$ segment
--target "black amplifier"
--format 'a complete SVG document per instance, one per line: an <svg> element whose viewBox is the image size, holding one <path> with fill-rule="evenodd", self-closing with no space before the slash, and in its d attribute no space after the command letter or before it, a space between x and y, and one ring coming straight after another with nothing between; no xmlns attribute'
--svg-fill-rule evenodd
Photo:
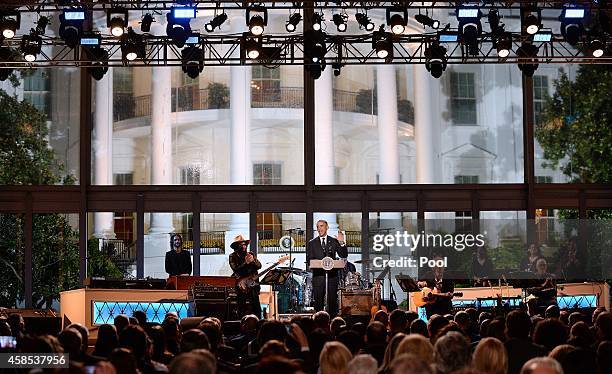
<svg viewBox="0 0 612 374"><path fill-rule="evenodd" d="M216 300L225 302L228 298L235 295L235 291L233 287L217 286L204 285L195 283L192 287L190 287L188 295L190 300L208 300L206 301Z"/></svg>

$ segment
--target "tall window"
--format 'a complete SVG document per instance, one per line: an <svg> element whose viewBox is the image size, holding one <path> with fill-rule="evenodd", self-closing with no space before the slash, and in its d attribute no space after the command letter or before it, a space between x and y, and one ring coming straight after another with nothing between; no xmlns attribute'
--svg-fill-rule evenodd
<svg viewBox="0 0 612 374"><path fill-rule="evenodd" d="M146 108L136 108L137 104L133 95L133 68L113 68L113 93L114 91L113 103L114 121L120 121L129 118L133 118L136 113L144 112ZM143 105L145 103L139 103Z"/></svg>
<svg viewBox="0 0 612 374"><path fill-rule="evenodd" d="M24 78L24 100L30 103L38 110L47 115L47 119L51 120L50 81L50 73L49 69L37 69L32 73Z"/></svg>
<svg viewBox="0 0 612 374"><path fill-rule="evenodd" d="M280 185L282 181L281 176L281 163L269 162L271 163L257 163L253 165L253 183L256 185Z"/></svg>
<svg viewBox="0 0 612 374"><path fill-rule="evenodd" d="M549 94L548 87L548 77L543 75L534 75L533 78L534 100L534 121L536 125L540 123L545 102Z"/></svg>
<svg viewBox="0 0 612 374"><path fill-rule="evenodd" d="M280 69L270 69L263 66L252 66L252 79L251 83L252 101L254 107L267 107L272 102L281 102L281 90Z"/></svg>
<svg viewBox="0 0 612 374"><path fill-rule="evenodd" d="M553 183L553 177L551 176L535 176L535 183Z"/></svg>
<svg viewBox="0 0 612 374"><path fill-rule="evenodd" d="M133 173L115 173L114 175L113 173L114 184L117 185L132 185L133 183Z"/></svg>
<svg viewBox="0 0 612 374"><path fill-rule="evenodd" d="M191 166L180 167L180 181L181 185L200 185L200 180L201 170L199 165L189 165Z"/></svg>
<svg viewBox="0 0 612 374"><path fill-rule="evenodd" d="M472 232L472 216L471 211L455 211L455 231L458 233L468 233ZM455 184L479 184L479 175L456 175L455 178Z"/></svg>
<svg viewBox="0 0 612 374"><path fill-rule="evenodd" d="M474 73L460 72L451 72L450 78L451 90L451 109L453 122L457 125L477 125L475 83Z"/></svg>

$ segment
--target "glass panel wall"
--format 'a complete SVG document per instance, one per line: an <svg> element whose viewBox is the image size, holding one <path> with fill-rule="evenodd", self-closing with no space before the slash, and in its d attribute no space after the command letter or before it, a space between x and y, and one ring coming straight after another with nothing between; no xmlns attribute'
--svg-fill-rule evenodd
<svg viewBox="0 0 612 374"><path fill-rule="evenodd" d="M87 277L126 278L136 278L136 212L121 212L104 212L88 213L88 238L87 261Z"/></svg>
<svg viewBox="0 0 612 374"><path fill-rule="evenodd" d="M23 227L24 223L23 216L18 214L2 213L0 216L0 232L3 239L0 243L0 274L2 274L3 286L0 290L0 307L13 308L23 306L24 298L24 238Z"/></svg>

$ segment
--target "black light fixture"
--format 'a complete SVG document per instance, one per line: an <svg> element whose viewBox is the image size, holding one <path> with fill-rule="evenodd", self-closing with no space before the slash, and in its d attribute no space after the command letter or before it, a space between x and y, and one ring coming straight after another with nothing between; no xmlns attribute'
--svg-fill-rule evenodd
<svg viewBox="0 0 612 374"><path fill-rule="evenodd" d="M291 15L289 19L286 23L286 30L289 32L295 32L299 23L302 19L302 17L300 13L296 12Z"/></svg>
<svg viewBox="0 0 612 374"><path fill-rule="evenodd" d="M443 73L446 69L447 65L446 48L440 45L437 40L425 48L424 54L426 59L426 68L434 78L440 78Z"/></svg>
<svg viewBox="0 0 612 374"><path fill-rule="evenodd" d="M503 32L494 38L494 47L496 48L498 57L505 58L509 56L512 45L512 37L511 33Z"/></svg>
<svg viewBox="0 0 612 374"><path fill-rule="evenodd" d="M523 24L528 35L532 35L536 34L542 27L541 18L539 9L535 9L529 13L525 13Z"/></svg>
<svg viewBox="0 0 612 374"><path fill-rule="evenodd" d="M305 68L311 75L314 79L318 79L326 66L325 56L327 52L326 40L326 35L323 31L308 30L304 35L304 56Z"/></svg>
<svg viewBox="0 0 612 374"><path fill-rule="evenodd" d="M487 17L488 22L491 30L491 33L496 34L503 32L504 26L505 25L501 22L499 13L497 9L491 9L488 14Z"/></svg>
<svg viewBox="0 0 612 374"><path fill-rule="evenodd" d="M152 23L156 21L154 19L152 15L153 14L147 13L142 17L141 24L141 31L145 33L149 33L150 32Z"/></svg>
<svg viewBox="0 0 612 374"><path fill-rule="evenodd" d="M173 8L172 11L168 12L166 16L167 20L166 33L177 47L182 48L190 35L191 35L190 17L192 13L195 18L195 10L193 13L180 11L176 10L184 8ZM185 8L192 11L194 8Z"/></svg>
<svg viewBox="0 0 612 374"><path fill-rule="evenodd" d="M45 16L40 16L37 22L36 27L36 33L39 35L45 35L46 31L46 29L50 21L49 17Z"/></svg>
<svg viewBox="0 0 612 374"><path fill-rule="evenodd" d="M122 58L126 61L133 61L138 58L145 59L146 47L142 35L136 34L132 28L128 28L128 32L123 36L121 42L121 46Z"/></svg>
<svg viewBox="0 0 612 374"><path fill-rule="evenodd" d="M15 52L12 48L8 47L0 47L0 81L4 81L10 77L13 72L13 68L9 67L5 67L5 63L12 62L15 58Z"/></svg>
<svg viewBox="0 0 612 374"><path fill-rule="evenodd" d="M532 44L524 42L521 46L517 49L516 54L519 59L518 66L524 75L528 77L531 77L537 69L539 65L538 62L537 55L539 48Z"/></svg>
<svg viewBox="0 0 612 374"><path fill-rule="evenodd" d="M585 15L585 9L580 7L572 7L568 6L563 9L562 13L559 18L561 22L561 33L569 44L575 46L579 42L583 32L584 28L582 21Z"/></svg>
<svg viewBox="0 0 612 374"><path fill-rule="evenodd" d="M347 25L348 15L344 13L337 13L332 16L333 23L336 25L338 33L339 32L345 32L347 29Z"/></svg>
<svg viewBox="0 0 612 374"><path fill-rule="evenodd" d="M404 32L407 25L408 15L406 7L390 7L386 9L386 19L387 23L390 27L393 34L398 35L402 34Z"/></svg>
<svg viewBox="0 0 612 374"><path fill-rule="evenodd" d="M392 38L391 34L384 31L384 26L381 26L380 30L373 33L373 43L372 47L376 52L377 57L385 60L385 62L391 62L393 59L393 45Z"/></svg>
<svg viewBox="0 0 612 374"><path fill-rule="evenodd" d="M262 53L262 42L261 38L256 38L251 36L247 33L244 33L241 41L242 45L241 54L253 60L259 58Z"/></svg>
<svg viewBox="0 0 612 374"><path fill-rule="evenodd" d="M128 25L128 10L124 8L111 8L107 13L107 27L109 27L111 34L115 37L120 37L124 35L125 29Z"/></svg>
<svg viewBox="0 0 612 374"><path fill-rule="evenodd" d="M42 47L42 39L33 29L30 34L22 37L21 46L21 51L24 58L27 62L32 62L36 61L38 55L41 51Z"/></svg>
<svg viewBox="0 0 612 374"><path fill-rule="evenodd" d="M313 14L312 25L312 29L316 31L320 31L322 28L322 22L324 21L323 14L319 13L315 13Z"/></svg>
<svg viewBox="0 0 612 374"><path fill-rule="evenodd" d="M59 31L59 35L64 41L69 48L75 48L79 43L83 30L83 25L86 13L84 8L71 8L63 10L65 11L59 15L60 24Z"/></svg>
<svg viewBox="0 0 612 374"><path fill-rule="evenodd" d="M20 12L10 13L0 14L0 28L2 32L2 36L7 39L11 39L15 37L16 33L20 26Z"/></svg>
<svg viewBox="0 0 612 374"><path fill-rule="evenodd" d="M355 17L360 27L360 29L364 29L367 31L373 31L375 27L374 23L371 20L367 15L366 13L356 13Z"/></svg>
<svg viewBox="0 0 612 374"><path fill-rule="evenodd" d="M204 62L203 60L204 54L202 48L194 46L190 46L181 50L181 57L182 71L186 74L192 79L196 79L203 70L204 66Z"/></svg>
<svg viewBox="0 0 612 374"><path fill-rule="evenodd" d="M212 32L216 29L221 27L220 26L228 19L228 17L226 13L220 13L222 14L215 15L215 17L205 25L205 28L207 32Z"/></svg>
<svg viewBox="0 0 612 374"><path fill-rule="evenodd" d="M478 39L482 31L482 27L480 19L482 14L477 6L460 6L457 10L457 17L459 21L459 33L462 43L467 46L469 55L478 55L479 49L479 44Z"/></svg>
<svg viewBox="0 0 612 374"><path fill-rule="evenodd" d="M590 53L592 56L598 58L603 56L605 52L606 45L605 42L605 38L601 38L596 36L595 37L591 37L591 39L588 46Z"/></svg>
<svg viewBox="0 0 612 374"><path fill-rule="evenodd" d="M108 66L109 54L107 50L99 46L94 46L85 48L86 53L92 61L92 66L87 68L88 73L97 81L101 80L108 71L109 67Z"/></svg>
<svg viewBox="0 0 612 374"><path fill-rule="evenodd" d="M262 35L267 24L268 20L268 16L267 9L263 7L259 6L254 6L246 9L246 21L249 31L252 35L257 36Z"/></svg>
<svg viewBox="0 0 612 374"><path fill-rule="evenodd" d="M418 14L416 15L415 16L415 20L425 26L426 26L430 27L434 29L438 29L440 25L440 24L439 20L435 20L428 16L429 15Z"/></svg>

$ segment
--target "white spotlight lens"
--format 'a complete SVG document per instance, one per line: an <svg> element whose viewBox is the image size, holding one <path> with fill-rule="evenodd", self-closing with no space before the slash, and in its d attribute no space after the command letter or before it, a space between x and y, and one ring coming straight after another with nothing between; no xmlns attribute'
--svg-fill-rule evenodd
<svg viewBox="0 0 612 374"><path fill-rule="evenodd" d="M377 51L377 56L382 59L387 57L389 53L388 52L386 49L382 49Z"/></svg>
<svg viewBox="0 0 612 374"><path fill-rule="evenodd" d="M501 58L505 58L509 56L510 51L507 49L502 49L498 51L498 56Z"/></svg>
<svg viewBox="0 0 612 374"><path fill-rule="evenodd" d="M593 56L598 58L603 56L604 52L603 49L595 49L597 50L593 50L592 54Z"/></svg>
<svg viewBox="0 0 612 374"><path fill-rule="evenodd" d="M403 33L405 29L405 26L401 25L394 25L391 30L394 34L398 35Z"/></svg>
<svg viewBox="0 0 612 374"><path fill-rule="evenodd" d="M5 29L4 31L3 29L3 35L5 38L10 39L14 37L15 36L15 32L13 30L9 29Z"/></svg>
<svg viewBox="0 0 612 374"><path fill-rule="evenodd" d="M347 30L347 25L344 23L337 26L338 31L343 32Z"/></svg>
<svg viewBox="0 0 612 374"><path fill-rule="evenodd" d="M312 30L319 31L321 28L321 24L317 22L315 22L312 27L314 29Z"/></svg>
<svg viewBox="0 0 612 374"><path fill-rule="evenodd" d="M263 27L259 26L253 26L250 31L254 35L261 35L263 32Z"/></svg>
<svg viewBox="0 0 612 374"><path fill-rule="evenodd" d="M32 54L29 53L24 55L24 59L28 62L34 62L36 60L36 56L33 54Z"/></svg>
<svg viewBox="0 0 612 374"><path fill-rule="evenodd" d="M257 49L253 49L248 52L248 56L250 59L254 59L258 58L259 55L259 51Z"/></svg>
<svg viewBox="0 0 612 374"><path fill-rule="evenodd" d="M367 24L366 29L367 31L371 31L374 30L375 26L372 22L371 22Z"/></svg>
<svg viewBox="0 0 612 374"><path fill-rule="evenodd" d="M291 32L295 31L296 28L295 25L294 25L290 23L289 22L286 26L286 30L289 32Z"/></svg>
<svg viewBox="0 0 612 374"><path fill-rule="evenodd" d="M538 32L539 28L537 25L529 25L526 30L528 34L534 35L535 34Z"/></svg>

